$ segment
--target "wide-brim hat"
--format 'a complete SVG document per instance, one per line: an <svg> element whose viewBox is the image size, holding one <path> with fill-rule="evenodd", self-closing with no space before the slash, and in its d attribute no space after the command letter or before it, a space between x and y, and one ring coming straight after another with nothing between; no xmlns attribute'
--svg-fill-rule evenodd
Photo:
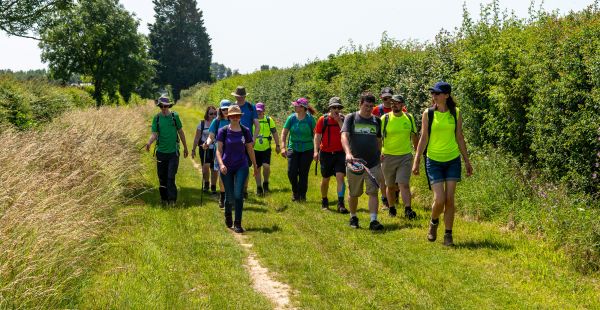
<svg viewBox="0 0 600 310"><path fill-rule="evenodd" d="M233 105L228 108L228 117L230 116L237 115L241 115L243 114L239 106L237 105Z"/></svg>
<svg viewBox="0 0 600 310"><path fill-rule="evenodd" d="M341 99L338 97L333 97L329 99L328 108L335 107L343 107L343 105L341 103Z"/></svg>
<svg viewBox="0 0 600 310"><path fill-rule="evenodd" d="M232 96L239 97L244 97L248 95L248 93L246 91L244 86L238 86L235 91L231 93Z"/></svg>
<svg viewBox="0 0 600 310"><path fill-rule="evenodd" d="M161 96L155 101L155 105L159 107L165 105L173 106L174 104L169 98L165 96Z"/></svg>

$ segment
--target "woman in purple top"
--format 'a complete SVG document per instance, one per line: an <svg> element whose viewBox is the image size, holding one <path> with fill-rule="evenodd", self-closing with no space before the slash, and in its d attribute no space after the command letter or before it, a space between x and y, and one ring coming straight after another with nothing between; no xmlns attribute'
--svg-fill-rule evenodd
<svg viewBox="0 0 600 310"><path fill-rule="evenodd" d="M237 233L245 232L241 225L242 217L244 184L249 175L249 170L246 153L248 154L252 163L254 174L258 171L254 154L252 134L248 128L240 125L240 121L242 113L240 108L236 105L229 107L228 111L229 125L219 129L217 136L217 149L216 154L222 181L225 187L225 222L227 227L232 228ZM232 214L232 201L235 207L235 220L232 221Z"/></svg>

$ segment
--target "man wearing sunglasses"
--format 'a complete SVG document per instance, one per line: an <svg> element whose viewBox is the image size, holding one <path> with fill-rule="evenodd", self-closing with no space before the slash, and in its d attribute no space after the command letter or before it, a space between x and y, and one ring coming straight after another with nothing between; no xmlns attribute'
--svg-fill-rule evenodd
<svg viewBox="0 0 600 310"><path fill-rule="evenodd" d="M181 120L176 112L171 112L170 109L173 105L168 97L162 96L156 101L156 105L162 110L153 118L152 127L152 133L146 146L146 150L149 151L152 144L156 141L156 145L155 149L157 162L157 172L159 180L159 189L162 205L175 205L177 198L177 190L175 182L175 176L178 170L179 158L179 149L180 139L183 144L184 150L184 158L188 157L188 150L184 132L182 128Z"/></svg>
<svg viewBox="0 0 600 310"><path fill-rule="evenodd" d="M313 158L315 162L320 161L322 178L321 185L322 209L327 211L329 202L327 196L330 177L336 175L338 199L337 206L338 212L345 214L349 212L344 205L345 185L344 181L346 169L345 164L345 154L341 142L341 129L344 121L344 117L341 113L343 106L339 97L332 97L329 101L328 107L329 112L319 118L315 127L314 142L314 153Z"/></svg>

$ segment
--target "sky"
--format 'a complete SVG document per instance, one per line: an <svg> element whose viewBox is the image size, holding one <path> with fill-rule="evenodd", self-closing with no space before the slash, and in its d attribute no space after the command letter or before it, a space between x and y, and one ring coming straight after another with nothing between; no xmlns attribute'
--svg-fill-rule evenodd
<svg viewBox="0 0 600 310"><path fill-rule="evenodd" d="M198 7L203 13L205 26L210 37L214 61L244 73L255 71L263 64L283 68L306 63L315 59L322 59L351 43L358 45L377 44L386 30L389 37L399 40L418 40L423 42L432 40L441 29L452 30L462 24L462 8L465 3L472 17L477 19L481 3L490 3L486 0L372 0L368 1L348 0L304 0L300 1L280 0L198 0ZM40 60L40 51L35 40L7 36L0 32L0 69L23 70L47 68ZM120 0L125 8L134 13L140 21L139 32L148 34L147 24L154 22L152 0ZM558 10L562 14L580 10L592 4L594 0L545 0L543 6L548 11ZM500 8L515 12L518 17L527 17L530 0L500 0Z"/></svg>

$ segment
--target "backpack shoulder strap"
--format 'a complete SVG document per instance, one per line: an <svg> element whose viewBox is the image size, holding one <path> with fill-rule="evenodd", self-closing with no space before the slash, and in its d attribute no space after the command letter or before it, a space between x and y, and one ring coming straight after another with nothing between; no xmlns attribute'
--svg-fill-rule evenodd
<svg viewBox="0 0 600 310"><path fill-rule="evenodd" d="M387 132L386 130L389 120L390 117L388 113L387 112L384 116L383 123L382 135L383 139L385 139L387 134Z"/></svg>
<svg viewBox="0 0 600 310"><path fill-rule="evenodd" d="M384 111L384 106L385 105L381 104L378 106L379 114L380 117L384 115L385 114Z"/></svg>
<svg viewBox="0 0 600 310"><path fill-rule="evenodd" d="M323 116L323 125L321 133L323 135L325 133L328 126L329 118L328 119L328 114L327 114Z"/></svg>
<svg viewBox="0 0 600 310"><path fill-rule="evenodd" d="M434 114L435 109L432 107L433 108L428 108L427 113L428 111L428 134L430 140L431 131L431 127L433 122Z"/></svg>

